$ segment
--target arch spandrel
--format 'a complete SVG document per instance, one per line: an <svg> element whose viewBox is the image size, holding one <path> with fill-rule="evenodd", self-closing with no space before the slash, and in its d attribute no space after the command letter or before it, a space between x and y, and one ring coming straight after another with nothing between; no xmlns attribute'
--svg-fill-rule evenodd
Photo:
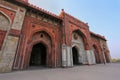
<svg viewBox="0 0 120 80"><path fill-rule="evenodd" d="M50 36L49 35L49 34L44 31L42 31L34 33L32 37L32 41L40 40L38 41L43 40L47 42L47 43L51 45L52 41Z"/></svg>
<svg viewBox="0 0 120 80"><path fill-rule="evenodd" d="M83 42L83 43L85 50L88 50L90 47L88 43L88 40L85 34L78 29L76 31L75 29L72 33L72 41L74 39L75 41L75 38L74 33L78 35L75 36L78 36L78 40L82 42Z"/></svg>
<svg viewBox="0 0 120 80"><path fill-rule="evenodd" d="M27 49L26 54L28 54L28 58L29 58L27 61L26 59L27 63L25 63L27 68L29 66L29 62L31 51L32 51L32 47L37 44L40 43L44 44L47 49L47 56L48 60L47 61L47 65L48 67L53 66L51 62L52 62L52 60L54 57L54 52L53 51L54 47L51 45L54 44L51 37L46 31L40 30L41 31L37 31L32 34L30 43L28 44L29 46Z"/></svg>
<svg viewBox="0 0 120 80"><path fill-rule="evenodd" d="M2 49L5 43L6 33L9 31L11 22L9 17L1 11L0 12L0 51Z"/></svg>
<svg viewBox="0 0 120 80"><path fill-rule="evenodd" d="M8 17L1 12L0 13L0 30L8 31L10 25L10 21Z"/></svg>

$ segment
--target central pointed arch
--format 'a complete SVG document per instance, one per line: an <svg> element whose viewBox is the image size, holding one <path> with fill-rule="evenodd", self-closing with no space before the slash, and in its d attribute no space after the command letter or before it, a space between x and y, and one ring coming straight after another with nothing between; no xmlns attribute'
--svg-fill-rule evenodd
<svg viewBox="0 0 120 80"><path fill-rule="evenodd" d="M46 66L47 56L47 50L46 46L42 43L41 42L39 43L34 45L32 49L30 60L29 65L32 66Z"/></svg>
<svg viewBox="0 0 120 80"><path fill-rule="evenodd" d="M37 32L33 34L32 39L32 45L31 49L32 49L30 58L29 59L29 67L31 65L46 66L47 66L47 67L51 65L52 57L52 40L50 36L47 32L43 31L39 31L41 32Z"/></svg>
<svg viewBox="0 0 120 80"><path fill-rule="evenodd" d="M73 30L72 37L72 53L73 61L73 65L78 64L86 64L87 60L87 56L85 51L87 48L86 47L87 43L86 45L87 41L84 34L79 30L75 30L74 32Z"/></svg>
<svg viewBox="0 0 120 80"><path fill-rule="evenodd" d="M25 69L30 67L30 65L36 64L34 65L38 65L34 62L36 61L33 59L32 58L31 55L35 54L35 56L40 55L38 54L43 55L44 58L47 58L45 59L37 59L40 61L41 60L45 61L41 63L37 62L39 66L40 65L43 65L47 67L54 67L55 65L55 61L52 60L55 60L55 55L54 46L51 45L54 45L53 39L51 35L48 35L50 34L46 31L41 30L36 32L35 30L35 33L31 33L32 37L31 35L30 37L27 43L28 43L28 44L25 50L25 54L23 60L22 58L22 63L20 65L21 69ZM40 52L38 51L43 50L45 50L42 52L46 54L45 55L40 53ZM39 52L37 54L34 49L35 49ZM37 49L37 47L40 49L40 50ZM33 60L33 63L34 64L32 64L32 60ZM41 56L37 57L37 58L41 58L39 57Z"/></svg>
<svg viewBox="0 0 120 80"><path fill-rule="evenodd" d="M88 50L89 46L86 35L81 31L78 29L76 31L75 29L72 33L72 34L75 33L77 33L80 37L81 35L82 41L83 41L85 50ZM75 35L73 35L75 40L76 38L77 40L77 36Z"/></svg>

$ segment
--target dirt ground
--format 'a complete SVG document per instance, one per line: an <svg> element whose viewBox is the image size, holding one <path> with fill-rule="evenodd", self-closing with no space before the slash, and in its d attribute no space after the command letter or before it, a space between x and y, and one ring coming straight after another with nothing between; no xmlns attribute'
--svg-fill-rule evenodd
<svg viewBox="0 0 120 80"><path fill-rule="evenodd" d="M55 69L47 68L43 68L31 69L23 71L14 71L10 73L4 73L0 74L0 80L120 80L120 63L112 63L110 64L105 64L107 65L101 64L93 65L89 66L85 65L80 66L76 66L72 68L53 68Z"/></svg>

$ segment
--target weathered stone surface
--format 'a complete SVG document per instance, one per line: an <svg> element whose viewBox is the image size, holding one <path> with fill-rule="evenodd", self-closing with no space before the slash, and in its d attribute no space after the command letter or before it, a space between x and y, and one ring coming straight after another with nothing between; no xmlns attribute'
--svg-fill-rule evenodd
<svg viewBox="0 0 120 80"><path fill-rule="evenodd" d="M76 47L78 51L79 55L79 63L86 64L87 62L87 56L85 50L85 46L83 45L85 45L83 41L83 37L82 39L81 35L77 34L79 33L73 32L72 37L72 47Z"/></svg>
<svg viewBox="0 0 120 80"><path fill-rule="evenodd" d="M96 62L95 63L95 58L93 50L86 50L87 57L88 61L88 64L95 64Z"/></svg>
<svg viewBox="0 0 120 80"><path fill-rule="evenodd" d="M67 49L65 48L67 48L65 44L63 44L62 47L62 66L65 67L67 66L67 57L66 59L67 53Z"/></svg>
<svg viewBox="0 0 120 80"><path fill-rule="evenodd" d="M6 16L0 12L0 30L5 30L6 32L9 28L10 22L8 18Z"/></svg>
<svg viewBox="0 0 120 80"><path fill-rule="evenodd" d="M13 24L12 29L21 30L23 23L24 18L26 11L24 8L21 7L17 10L16 15L17 16L15 16Z"/></svg>
<svg viewBox="0 0 120 80"><path fill-rule="evenodd" d="M14 59L15 55L18 42L18 38L16 37L8 36L8 41L6 42L6 46L4 50L4 54L2 55L2 59L0 63L0 72L7 72L11 71Z"/></svg>
<svg viewBox="0 0 120 80"><path fill-rule="evenodd" d="M6 33L3 43L2 48L0 52L0 60L1 58L0 63L0 72L8 72L12 70L12 68L15 56L17 49L19 38L19 36L14 36L14 35L18 35L19 34L15 32L18 30L22 31L21 30L25 14L25 9L21 7L17 6L14 4L12 4L3 0L3 1L0 2L0 12L1 10L0 15L0 20L3 20L1 21L0 21L2 25L0 25L0 30L2 30L6 31ZM15 30L11 32L13 33L11 34L15 34L13 35L12 35L10 34L9 33L11 28ZM16 9L17 8L12 8L14 7L13 6L18 8Z"/></svg>
<svg viewBox="0 0 120 80"><path fill-rule="evenodd" d="M27 0L15 0L11 1L7 0L0 0L0 29L1 33L5 32L4 37L2 34L0 41L0 72L8 72L13 70L11 69L16 69L20 70L21 69L25 69L29 68L30 64L30 61L32 61L31 57L30 57L34 48L34 45L41 44L45 47L43 53L45 52L46 56L44 62L45 60L45 66L50 67L61 67L59 66L67 67L71 67L75 65L86 64L105 63L109 63L111 58L109 52L108 45L107 47L106 39L102 36L94 33L89 30L89 28L88 24L81 21L68 14L62 10L60 16L55 15L48 12L42 9L29 4ZM42 49L39 45L40 50L41 50L39 54L41 54ZM41 55L40 57L39 56L41 62L42 60Z"/></svg>

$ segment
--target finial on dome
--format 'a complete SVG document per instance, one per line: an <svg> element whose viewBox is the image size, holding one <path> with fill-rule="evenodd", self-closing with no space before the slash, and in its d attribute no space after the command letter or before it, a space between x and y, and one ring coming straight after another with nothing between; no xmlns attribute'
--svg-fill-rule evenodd
<svg viewBox="0 0 120 80"><path fill-rule="evenodd" d="M86 24L88 25L88 21Z"/></svg>
<svg viewBox="0 0 120 80"><path fill-rule="evenodd" d="M62 12L64 12L64 9L62 9Z"/></svg>
<svg viewBox="0 0 120 80"><path fill-rule="evenodd" d="M26 2L28 3L28 0L20 0Z"/></svg>

